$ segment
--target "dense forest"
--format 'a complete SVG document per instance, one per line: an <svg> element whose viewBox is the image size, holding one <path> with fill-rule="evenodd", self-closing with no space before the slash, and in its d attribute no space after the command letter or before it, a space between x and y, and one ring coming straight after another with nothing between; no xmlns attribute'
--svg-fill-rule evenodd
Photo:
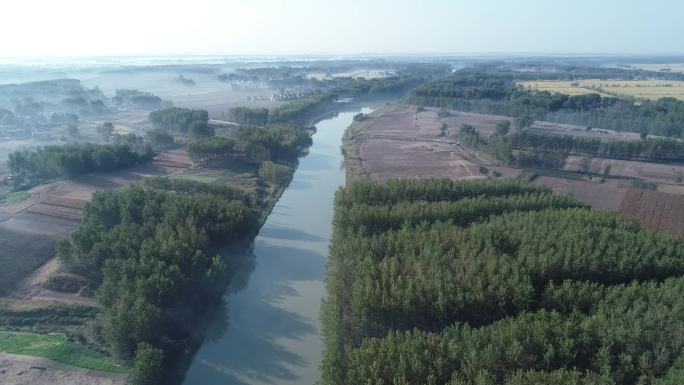
<svg viewBox="0 0 684 385"><path fill-rule="evenodd" d="M217 254L216 245L243 241L254 235L257 225L256 211L250 205L254 199L228 187L208 185L200 182L153 179L143 185L116 191L97 192L85 208L83 222L70 238L59 245L58 254L68 270L81 274L96 282L98 303L103 312L98 319L103 342L117 359L134 362L132 377L133 383L146 384L166 383L195 330L189 328L205 310L220 301L231 273L238 262Z"/></svg>
<svg viewBox="0 0 684 385"><path fill-rule="evenodd" d="M568 198L553 198L549 191L514 181L394 181L383 185L367 181L357 181L337 193L335 218L327 281L329 295L324 302L322 313L326 346L323 363L323 384L448 384L452 385L511 384L578 384L672 384L684 382L684 340L680 339L684 324L684 241L641 228L638 224L619 215L588 209Z"/></svg>
<svg viewBox="0 0 684 385"><path fill-rule="evenodd" d="M420 86L411 92L408 101L413 104L511 116L517 118L522 127L529 125L535 120L543 120L625 131L630 131L670 137L684 138L684 129L680 122L684 120L684 102L671 98L664 98L657 100L627 100L623 98L606 97L595 94L570 96L546 91L539 92L522 89L515 82L527 80L548 80L592 78L593 69L574 73L528 72L516 72L487 67L475 67L459 70L449 77ZM613 74L612 78L626 78L625 70L614 70L603 75Z"/></svg>
<svg viewBox="0 0 684 385"><path fill-rule="evenodd" d="M149 160L154 155L151 148L143 145L136 148L128 144L110 144L106 145L89 143L75 143L63 145L50 145L30 150L18 150L9 154L8 165L13 175L20 179L43 180L59 177L74 177L96 171L111 171L132 166L138 163ZM127 137L121 140L126 141Z"/></svg>
<svg viewBox="0 0 684 385"><path fill-rule="evenodd" d="M198 136L209 136L214 133L210 129L208 123L209 118L207 110L195 110L177 107L173 107L165 109L151 112L148 118L151 123L157 128Z"/></svg>

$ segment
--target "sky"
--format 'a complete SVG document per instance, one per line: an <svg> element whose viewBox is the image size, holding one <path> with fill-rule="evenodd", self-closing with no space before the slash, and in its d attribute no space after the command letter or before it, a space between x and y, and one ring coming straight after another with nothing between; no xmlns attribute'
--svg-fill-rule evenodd
<svg viewBox="0 0 684 385"><path fill-rule="evenodd" d="M508 53L545 54L684 54L684 23L680 21L684 12L684 1L680 0L161 0L3 0L0 27L0 57L48 57L150 55L311 55Z"/></svg>

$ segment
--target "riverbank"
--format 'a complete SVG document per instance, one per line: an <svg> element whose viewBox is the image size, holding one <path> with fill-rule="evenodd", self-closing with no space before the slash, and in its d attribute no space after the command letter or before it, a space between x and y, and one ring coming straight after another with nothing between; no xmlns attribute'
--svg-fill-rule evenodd
<svg viewBox="0 0 684 385"><path fill-rule="evenodd" d="M343 159L340 150L341 137L360 109L349 112L342 112L333 117L319 122L307 155L301 159L291 181L276 204L254 242L254 247L245 259L246 265L236 273L232 287L225 297L226 308L224 314L217 314L211 330L218 333L207 340L196 354L183 383L187 385L228 384L313 384L319 379L318 369L322 347L319 319L320 300L325 294L323 279L327 255L328 240L331 230L333 196L338 187L344 185Z"/></svg>

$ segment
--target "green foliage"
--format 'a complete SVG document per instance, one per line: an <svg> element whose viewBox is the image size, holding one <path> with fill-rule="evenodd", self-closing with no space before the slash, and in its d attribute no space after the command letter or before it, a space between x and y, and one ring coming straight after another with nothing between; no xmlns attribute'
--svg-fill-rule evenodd
<svg viewBox="0 0 684 385"><path fill-rule="evenodd" d="M234 191L215 187L199 188L198 182L157 179L148 184L172 187L174 191L166 191L133 187L122 190L98 192L86 206L82 225L74 232L69 240L61 243L57 253L68 269L79 272L100 284L97 299L103 310L103 323L106 340L115 356L125 359L131 358L138 343L147 342L165 349L161 344L182 337L174 324L191 323L193 315L208 303L218 300L223 293L229 272L228 261L211 252L211 245L242 240L256 229L255 213L239 200L227 200L226 197L238 195Z"/></svg>
<svg viewBox="0 0 684 385"><path fill-rule="evenodd" d="M122 144L104 145L88 143L74 143L63 145L51 145L30 150L18 150L9 154L8 165L13 174L25 178L30 178L43 180L58 177L74 177L91 172L100 171L111 171L122 168L130 167L136 164L149 160L153 155L151 148L144 146L135 150L128 145Z"/></svg>
<svg viewBox="0 0 684 385"><path fill-rule="evenodd" d="M202 182L189 179L179 178L157 177L151 177L144 180L143 185L150 188L160 190L174 192L178 194L204 194L216 196L227 201L239 201L252 209L255 205L256 197L252 194L247 193L243 191L229 186Z"/></svg>
<svg viewBox="0 0 684 385"><path fill-rule="evenodd" d="M207 124L209 119L207 110L197 110L175 107L165 109L151 112L148 118L151 123L157 128L162 128L171 131L187 133L194 121Z"/></svg>
<svg viewBox="0 0 684 385"><path fill-rule="evenodd" d="M61 304L57 303L53 303L48 306L27 305L22 302L0 301L0 326L4 329L17 329L21 330L26 329L33 331L49 330L53 331L62 327L66 327L83 324L94 319L97 314L97 308L90 306Z"/></svg>
<svg viewBox="0 0 684 385"><path fill-rule="evenodd" d="M593 94L571 96L557 93L528 91L517 86L516 81L588 78L595 77L604 79L611 76L626 79L639 76L638 71L627 71L616 69L571 67L552 72L521 72L501 70L485 65L460 69L449 77L426 84L413 90L407 100L413 104L516 117L519 128L529 127L535 120L544 120L625 131L644 132L643 139L648 134L684 138L684 132L680 123L684 118L684 102L671 98L663 98L655 101L649 100L632 101ZM658 74L650 74L644 76L654 76Z"/></svg>
<svg viewBox="0 0 684 385"><path fill-rule="evenodd" d="M131 368L130 383L133 385L154 385L162 383L164 376L164 369L163 365L164 361L164 352L146 343L141 343L136 350L135 358L133 367Z"/></svg>
<svg viewBox="0 0 684 385"><path fill-rule="evenodd" d="M267 127L240 127L234 138L216 137L201 139L188 146L188 152L192 160L198 162L221 161L239 161L259 165L263 162L276 160L285 161L294 161L301 153L302 149L311 145L311 138L308 132L293 126L273 124Z"/></svg>
<svg viewBox="0 0 684 385"><path fill-rule="evenodd" d="M232 159L235 155L235 150L236 143L234 139L222 137L211 137L209 138L201 139L193 143L188 146L188 153L191 159L195 162L205 162L211 160L220 160L224 161Z"/></svg>
<svg viewBox="0 0 684 385"><path fill-rule="evenodd" d="M49 277L47 281L42 286L47 289L56 291L72 293L76 293L84 287L88 286L88 281L78 276L70 274L61 273L57 273Z"/></svg>
<svg viewBox="0 0 684 385"><path fill-rule="evenodd" d="M294 126L286 125L272 125L266 128L250 127L242 127L238 130L237 137L241 148L248 161L258 164L265 160L274 160L272 159L291 161L297 158L300 154L302 149L311 145L312 141L308 132Z"/></svg>
<svg viewBox="0 0 684 385"><path fill-rule="evenodd" d="M303 99L299 100L277 107L270 112L269 117L269 121L273 123L294 122L304 123L305 118L318 108L321 104L333 101L337 95L333 93L323 93L321 94L316 94Z"/></svg>
<svg viewBox="0 0 684 385"><path fill-rule="evenodd" d="M174 137L166 130L162 128L156 128L148 131L145 136L153 148L158 149L165 149L173 145L174 141Z"/></svg>
<svg viewBox="0 0 684 385"><path fill-rule="evenodd" d="M354 122L358 122L365 121L368 117L369 116L363 113L359 113L354 115L353 120Z"/></svg>
<svg viewBox="0 0 684 385"><path fill-rule="evenodd" d="M566 135L547 135L525 131L514 133L508 137L513 148L541 150L548 152L561 152L615 159L630 159L639 158L651 161L668 161L684 159L684 142L668 139L647 139L639 141L631 140L606 140Z"/></svg>
<svg viewBox="0 0 684 385"><path fill-rule="evenodd" d="M101 354L84 347L69 342L64 334L41 334L27 333L5 332L0 332L0 350L8 353L26 355L41 357L50 359L54 361L81 368L98 370L110 372L119 372L123 373L128 372L128 367L114 364L107 358Z"/></svg>
<svg viewBox="0 0 684 385"><path fill-rule="evenodd" d="M669 384L683 377L679 358L684 352L684 340L679 339L684 323L684 241L640 228L635 222L614 214L578 207L577 203L544 198L548 193L525 190L525 185L506 182L389 181L386 185L356 181L338 193L327 280L329 296L324 301L322 314L326 347L322 367L323 384L573 384L655 384L660 377ZM538 204L510 206L505 202L523 202L538 200ZM500 207L501 211L493 214L489 207Z"/></svg>
<svg viewBox="0 0 684 385"><path fill-rule="evenodd" d="M345 188L338 191L336 195L336 205L348 207L355 204L382 205L416 201L428 202L453 201L480 196L499 196L550 191L548 189L513 180L507 180L494 183L479 180L457 181L446 179L415 180L411 179L392 179L383 184L379 184L375 182L363 180L356 181Z"/></svg>
<svg viewBox="0 0 684 385"><path fill-rule="evenodd" d="M214 134L214 129L206 122L198 120L194 120L189 126L187 133L191 138L198 139L213 136Z"/></svg>
<svg viewBox="0 0 684 385"><path fill-rule="evenodd" d="M511 126L511 122L508 120L504 120L496 123L495 130L495 135L506 135L509 133Z"/></svg>
<svg viewBox="0 0 684 385"><path fill-rule="evenodd" d="M241 107L237 107L229 110L228 119L234 122L241 124L261 126L267 125L269 118L269 110L265 108L255 108Z"/></svg>
<svg viewBox="0 0 684 385"><path fill-rule="evenodd" d="M97 134L104 140L108 142L114 131L114 127L113 123L109 122L105 122L96 126L96 130Z"/></svg>
<svg viewBox="0 0 684 385"><path fill-rule="evenodd" d="M0 193L0 204L13 204L21 202L27 199L30 195L27 191L23 190L17 191L11 191Z"/></svg>
<svg viewBox="0 0 684 385"><path fill-rule="evenodd" d="M289 170L287 166L280 165L269 161L265 161L260 165L258 173L260 177L264 179L273 183L277 183L282 180Z"/></svg>
<svg viewBox="0 0 684 385"><path fill-rule="evenodd" d="M417 225L423 222L448 221L458 226L465 226L475 221L512 211L529 210L537 210L549 207L560 208L579 207L580 203L571 198L553 195L547 192L541 193L529 193L497 197L487 196L482 196L467 198L452 202L412 202L389 205L354 205L346 210L339 212L335 219L335 224L341 227L371 234L398 228L405 224Z"/></svg>

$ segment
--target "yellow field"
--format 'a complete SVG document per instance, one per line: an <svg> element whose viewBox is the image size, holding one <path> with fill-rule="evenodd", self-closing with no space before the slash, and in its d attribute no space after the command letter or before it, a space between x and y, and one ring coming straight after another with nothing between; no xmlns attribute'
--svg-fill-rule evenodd
<svg viewBox="0 0 684 385"><path fill-rule="evenodd" d="M531 81L517 83L527 89L575 95L594 93L600 94L604 96L630 97L656 100L665 97L672 97L680 100L684 100L684 81L649 80L629 81L593 80L582 80L578 81Z"/></svg>

